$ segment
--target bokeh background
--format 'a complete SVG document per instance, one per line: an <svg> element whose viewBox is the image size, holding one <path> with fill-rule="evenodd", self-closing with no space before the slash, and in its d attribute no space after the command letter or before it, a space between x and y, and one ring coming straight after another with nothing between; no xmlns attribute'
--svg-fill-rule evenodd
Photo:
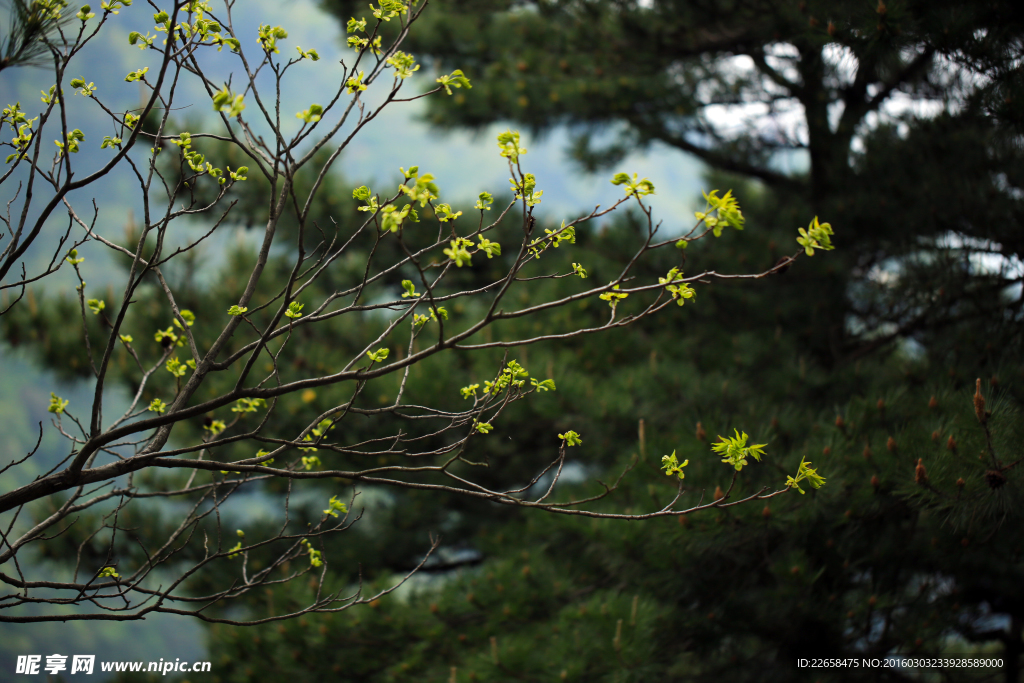
<svg viewBox="0 0 1024 683"><path fill-rule="evenodd" d="M829 480L824 489L688 518L631 523L546 516L442 497L362 488L365 520L328 550L336 586L352 585L360 563L370 586L384 586L415 564L433 531L445 537L437 563L382 603L336 615L253 628L212 627L164 615L133 623L0 624L0 665L11 671L17 654L90 653L100 660L209 659L214 673L178 680L282 681L308 675L347 681L992 680L1017 682L1024 650L1020 487L1022 363L1022 202L1020 52L1024 16L1010 4L888 3L519 2L433 2L407 49L427 60L413 87L429 88L432 73L463 68L475 87L444 101L422 100L389 108L357 137L332 178L323 216L352 221L351 187L397 185L400 165L434 173L445 200L466 211L481 190L505 197L508 175L493 138L508 127L521 129L529 154L523 159L545 193L537 218L551 226L620 197L612 172L639 172L658 187L650 203L669 237L691 227L703 190L734 190L747 217L747 228L687 250L687 270L762 271L796 250L796 230L817 214L834 225L836 252L819 253L766 280L701 287L693 305L614 334L522 349L518 358L536 376L554 376L559 391L515 408L496 429L492 455L511 463L496 476L521 481L553 446L549 435L573 427L585 440L560 491L581 494L635 462L636 468L602 509L640 511L664 504L675 488L658 469L661 456L674 451L691 462L686 479L694 498L728 484L729 472L709 450L713 438L739 428L767 447L766 461L745 471L739 494L780 485L805 457ZM0 463L23 457L48 419L49 392L84 404L90 388L72 365L79 330L62 331L58 321L77 281L59 276L3 322ZM315 47L322 61L300 64L281 97L302 106L335 87L346 18L366 3L245 0L235 33L253 44L260 22L288 28L287 49ZM634 212L583 228L564 262L581 261L598 281L610 278L644 226ZM998 656L1003 665L976 670L808 671L795 667L798 656ZM82 61L114 109L137 107L140 92L122 76L148 62L126 39L96 42ZM251 252L254 232L240 220L198 255L199 275L181 277L194 301L206 302ZM495 360L481 355L429 363L411 376L410 395L435 396L478 378ZM138 212L127 176L105 182L100 220L130 233ZM3 99L33 104L49 82L43 68L0 71ZM65 456L63 443L47 431L33 466L0 474L0 487L15 487ZM118 267L101 249L85 248L84 278L100 291L118 281ZM250 615L303 600L310 586L288 585L244 605ZM209 118L204 93L185 91L193 106L173 115L176 126L197 131ZM267 489L233 511L256 524L270 523ZM575 324L605 315L596 303L542 321ZM115 20L123 34L148 22L149 9L138 4ZM677 253L654 257L637 272L651 279L679 263ZM83 108L78 123L90 141L103 138L103 120ZM987 436L971 402L978 385L991 413ZM62 572L60 550L37 559L43 572ZM28 254L29 269L50 257L43 244ZM532 322L505 326L494 334L525 334ZM111 389L111 402L124 401L126 385ZM103 152L84 146L83 163ZM212 67L230 69L226 54Z"/></svg>

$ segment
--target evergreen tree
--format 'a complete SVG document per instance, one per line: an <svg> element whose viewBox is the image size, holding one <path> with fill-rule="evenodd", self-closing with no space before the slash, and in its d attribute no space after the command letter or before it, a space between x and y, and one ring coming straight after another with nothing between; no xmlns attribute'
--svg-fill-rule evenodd
<svg viewBox="0 0 1024 683"><path fill-rule="evenodd" d="M417 585L406 599L382 602L360 620L211 633L215 650L234 662L271 650L266 680L287 680L305 669L362 681L446 680L454 666L456 680L507 681L558 678L569 680L929 680L910 671L798 669L798 658L972 655L1001 659L1002 666L945 670L948 681L1018 680L1020 662L1020 609L1015 587L1024 573L1019 527L1020 356L1012 349L960 362L951 376L947 366L901 354L830 370L799 354L799 338L756 317L791 274L785 273L759 298L717 287L695 302L681 326L647 325L631 333L548 350L566 385L587 400L572 407L601 448L595 453L606 482L633 465L616 492L633 513L657 509L673 496L674 486L657 465L668 452L689 463L685 470L686 499L712 499L729 489L729 480L710 448L713 435L742 427L770 454L727 500L741 499L806 458L828 478L826 487L754 507L725 508L713 517L681 517L644 526L607 521L474 513L476 531L464 526L446 533L447 542L476 551L480 564L441 566L438 580ZM623 225L586 239L591 262L600 267L600 254L614 254L630 227ZM767 194L747 207L751 229L775 208ZM979 391L992 415L980 423L969 377L985 373ZM735 332L711 321L752 320L758 324ZM732 261L750 257L745 242L733 242ZM222 680L246 680L241 670ZM534 412L522 424L544 419Z"/></svg>
<svg viewBox="0 0 1024 683"><path fill-rule="evenodd" d="M1020 284L1019 264L1024 255L1019 137L1024 109L1019 65L1024 16L1016 3L900 2L706 2L702 0L489 2L440 0L410 49L431 56L442 70L456 62L476 79L473 92L430 104L429 118L437 126L450 127L512 120L538 133L565 124L575 133L574 156L589 168L613 165L627 152L657 142L697 157L713 168L756 179L786 197L804 215L842 216L844 246L832 278L807 277L804 288L819 290L831 305L815 314L815 331L804 343L817 358L830 364L859 356L890 341L940 330L947 337L957 323L986 324L1001 319L998 344L1020 343L1021 297L1004 295L1006 287ZM977 260L995 253L1017 265L977 278ZM324 2L344 21L358 8L347 0ZM880 270L902 273L897 277L877 286ZM934 277L946 279L937 298ZM806 171L782 171L803 161Z"/></svg>
<svg viewBox="0 0 1024 683"><path fill-rule="evenodd" d="M368 505L364 529L323 548L339 571L328 579L247 598L250 614L269 614L307 604L320 588L354 590L360 557L375 562L365 579L382 588L391 574L414 567L425 529L443 531L449 554L432 569L447 578L406 598L380 601L350 619L320 616L251 630L213 632L224 680L283 680L312 671L353 680L599 680L822 679L822 671L797 671L798 656L964 651L972 640L1004 656L1003 680L1016 680L1022 615L1014 591L1021 577L1016 459L1020 437L1014 390L1020 360L1011 344L1020 337L1014 299L1000 300L1007 276L979 277L966 252L995 248L973 243L948 261L905 260L903 281L919 294L936 289L936 271L961 284L939 298L911 299L856 275L930 238L933 243L964 224L1012 240L1017 211L1011 149L1004 148L1008 115L997 124L951 115L929 122L869 131L850 171L826 153L812 158L811 178L772 179L765 141L723 140L711 150L724 159L760 161L755 169L715 165L763 180L779 191L757 191L729 181L746 203L749 231L724 234L712 251L695 243L684 252L686 272L765 270L794 249L792 229L823 206L844 206L854 228L848 261L808 260L764 280L760 297L727 283L703 290L681 310L679 324L637 324L636 331L515 350L523 365L558 368L559 391L508 407L514 442L496 430L490 469L477 481L526 485L552 433L583 425L587 450L572 466L611 483L627 467L614 499L630 513L648 512L672 500L678 479L666 477L661 457L671 452L685 467L685 501L737 500L794 473L808 459L829 479L826 488L761 504L634 525L618 520L545 519L456 497L403 491ZM598 232L580 228L572 255L549 248L541 261L567 273L580 253L596 282L615 278L625 248L647 229L641 216ZM920 330L928 364L904 357L831 367L870 346L848 344L846 318L852 309L872 331L883 321L895 324L894 339ZM458 406L457 388L494 369L493 357L456 361L438 358L410 377L409 391ZM495 325L494 338L518 338L563 324L592 326L608 318L606 302L579 303L579 307ZM940 183L922 196L892 179L962 156L958 202L925 230L920 219L953 194ZM772 456L748 467L734 489L711 439L743 429ZM242 285L231 277L252 257L239 249L226 273L209 290L190 282L189 268L171 286L199 310ZM355 329L329 327L335 347L301 355L281 371L284 381L355 351ZM285 433L304 429L304 414L339 402L325 390L283 405ZM59 312L51 302L4 332L40 340ZM638 277L660 277L679 264L679 252L662 252L636 267ZM503 261L488 259L485 269L455 274L463 288L482 283ZM1004 151L1005 185L992 195L992 150ZM602 492L594 483L556 487L554 500ZM898 8L881 5L860 14L890 29ZM289 277L284 262L270 262L268 292ZM122 521L156 534L162 521L143 514ZM616 36L620 27L590 2L596 26ZM204 573L187 587L205 593L224 577ZM979 414L971 401L979 371L991 382L977 391L988 403ZM397 388L381 382L367 387L385 406ZM534 294L558 297L569 279L546 282ZM164 318L154 311L133 320L146 334ZM814 180L814 164L844 174L844 181ZM991 68L981 48L962 57L978 70ZM248 457L226 445L215 453L221 463ZM715 61L707 83L729 79L726 67ZM702 55L715 33L687 37ZM99 544L85 555L101 564L108 546ZM180 430L193 439L205 433L199 421ZM249 538L269 532L271 524L253 521ZM787 24L826 31L804 16ZM976 671L952 671L952 680L975 680ZM378 436L355 425L352 440ZM81 346L68 346L62 358L81 356ZM627 86L618 71L608 89ZM854 675L873 681L879 672L861 670ZM359 336L380 330L368 319ZM991 324L992 309L1011 313ZM252 549L252 564L271 561ZM68 534L67 551L84 539ZM721 44L736 37L716 28ZM1008 81L998 62L991 72ZM832 185L818 195L813 182ZM132 563L132 548L117 548Z"/></svg>
<svg viewBox="0 0 1024 683"><path fill-rule="evenodd" d="M38 116L9 103L0 120L16 134L1 182L25 181L10 203L0 261L0 319L7 340L70 375L89 378L91 393L83 408L51 392L48 410L68 449L31 480L40 444L7 466L15 485L0 494L7 529L0 564L24 557L54 559L61 580L0 574L18 592L3 601L0 621L131 620L161 611L239 625L347 609L376 599L342 587L402 567L406 574L381 596L403 584L441 543L408 520L410 508L434 530L458 529L472 502L539 512L593 516L612 489L576 502L524 493L549 472L552 488L582 440L573 422L577 411L551 411L557 378L547 377L509 350L545 341L562 343L642 322L658 311L675 312L710 284L751 278L711 271L683 274L687 251L744 228L744 218L732 192L710 191L688 234L663 238L645 198L656 190L648 179L619 172L610 181L624 192L616 204L545 229L532 215L542 196L518 131L498 134L495 157L508 167L512 188L503 205L483 191L469 217L441 200L435 178L418 167L400 168L393 194L340 187L330 169L357 131L397 99L405 81L419 69L414 57L397 48L423 8L400 0L387 0L347 27L354 63L343 66L328 104L307 104L283 125L280 86L287 71L320 62L317 51L296 46L298 57L278 57L287 29L261 23L251 61L236 32L229 3L222 16L204 0L193 0L153 14L154 30L168 35L161 49L152 35L128 30L123 37L159 62L136 68L113 87L142 87L147 99L137 115L107 101L105 85L72 76L70 95L61 88L86 44L112 32L111 17L132 3L110 0L96 14L84 5L74 16L77 33L59 32L46 44L56 64ZM94 200L90 220L75 191L97 192L118 168L132 177L143 220L129 225L123 240L98 223L102 200ZM568 253L587 224L627 204L636 206L634 226L601 261L583 266ZM180 79L194 79L212 104L218 133L192 132L171 117ZM341 571L304 606L262 604L262 589L309 576L322 588L335 563ZM106 151L98 164L80 153L92 135L69 124L95 103L114 132L92 148ZM30 274L22 258L50 236L52 214L61 205L70 221L55 237L50 261ZM831 226L813 219L790 260L830 249ZM332 544L359 521L371 536L381 522L394 531L360 555L352 544ZM214 80L205 61L225 49L245 80L244 90ZM112 258L106 297L83 279L93 248ZM515 447L534 446L526 457L510 457L510 447L488 447L505 421L527 425ZM722 447L736 472L762 452L737 431ZM750 498L783 495L803 479L821 485L814 471L804 466ZM226 232L260 224L253 247L220 241L202 262L199 250ZM398 503L389 521L362 518L359 496ZM77 284L73 293L43 298L38 286L62 270ZM472 85L459 70L435 78L432 94L451 95ZM374 81L391 81L384 100L370 108L361 95ZM541 419L520 422L526 397L539 397ZM280 504L278 516L261 514L251 500L266 495ZM273 73L275 98L264 98L256 73ZM395 23L403 29L385 44L381 29ZM55 149L43 152L43 138L56 128ZM107 390L130 387L123 406ZM664 467L681 478L683 465L671 460ZM364 575L358 563L369 557L376 565ZM781 269L765 264L757 279ZM669 504L654 516L678 514ZM406 542L417 531L419 547Z"/></svg>
<svg viewBox="0 0 1024 683"><path fill-rule="evenodd" d="M707 496L726 484L709 465L708 437L741 423L790 469L805 457L820 465L830 485L805 497L707 520L642 528L584 521L508 519L458 539L481 552L484 564L402 603L382 603L373 622L328 627L343 653L306 658L302 664L364 680L518 680L562 676L569 680L903 680L914 672L797 670L797 657L971 652L1002 657L1002 667L946 671L948 680L1019 679L1022 613L1015 589L1021 578L1018 461L1021 297L1006 287L1020 281L1020 166L1013 138L1019 128L1019 11L1008 4L780 4L678 2L448 3L412 48L435 56L441 69L456 58L475 79L474 91L432 107L431 120L440 126L479 125L510 118L539 132L566 122L578 133L575 155L587 166L607 165L638 145L659 141L700 157L710 166L756 179L770 188L751 207L751 241L714 256L719 270L785 253L785 225L830 206L850 229L837 260L776 276L757 297L720 287L701 298L682 327L641 327L635 335L548 351L569 382L586 388L587 402L574 406L600 440L609 474L641 458L619 492L637 506L656 505L665 485L656 460L668 451L690 461L686 483ZM803 141L764 124L738 133L714 128L713 107L760 101L780 108L788 99L802 105ZM294 623L280 634L215 634L215 642L239 658L261 643L290 643L297 652L315 651L316 631ZM891 113L871 123L897 96L948 104L938 117ZM583 236L594 255L614 253L631 226L622 223L603 234ZM991 445L971 403L978 375L993 416ZM778 153L808 147L807 174L779 172ZM528 560L501 545L509 535L534 542ZM977 256L989 251L1005 258L999 271L979 269ZM621 138L609 146L594 145L610 124ZM738 75L733 55L747 55L753 68ZM543 593L523 572L551 581ZM280 680L296 674L288 662L280 666ZM349 7L331 0L343 20ZM628 400L626 388L646 389Z"/></svg>

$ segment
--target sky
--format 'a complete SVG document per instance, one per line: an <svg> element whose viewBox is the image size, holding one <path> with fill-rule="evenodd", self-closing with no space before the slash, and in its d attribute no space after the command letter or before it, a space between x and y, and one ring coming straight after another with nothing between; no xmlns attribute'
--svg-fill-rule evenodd
<svg viewBox="0 0 1024 683"><path fill-rule="evenodd" d="M432 172L441 191L441 201L450 202L455 210L469 210L479 192L506 193L509 187L507 161L499 156L495 136L510 126L499 122L482 131L433 132L421 119L425 100L390 105L355 137L335 166L354 187L365 184L384 195L400 183L399 167L419 166L422 172ZM622 189L609 182L618 170L649 178L659 190L649 200L657 220L665 220L664 234L671 235L691 226L701 188L701 165L693 159L657 143L646 152L631 153L616 169L596 175L583 174L567 157L568 134L559 128L540 139L522 138L530 153L523 157L524 171L533 173L545 197L535 213L539 218L557 222L585 214L599 204L608 206L622 196ZM118 134L98 103L117 113L138 107L143 94L141 84L124 82L125 74L147 66L155 75L158 54L129 45L128 32L153 33L152 8L140 3L123 9L104 30L105 39L92 41L70 67L67 80L77 75L96 86L95 100L76 95L65 83L70 125L81 129L87 137L75 158L78 178L98 168L114 153L98 147L104 136ZM231 15L235 33L252 60L259 23L285 27L289 36L280 42L281 57L294 55L296 47L315 48L322 59L297 63L284 77L281 92L283 129L292 134L301 123L293 115L313 103L326 104L340 82L340 59L353 59L337 21L309 0L278 4L267 0L238 0ZM104 181L72 194L70 199L80 216L93 216L92 200L102 196L96 224L118 236L131 215L141 215L135 181L129 173L114 171ZM0 88L5 100L19 100L30 117L41 111L40 92L52 86L52 75L42 67L0 71ZM184 128L216 124L209 96L196 78L183 78L177 85L174 120ZM216 81L240 84L242 71L237 56L208 50L203 56L204 66ZM102 287L110 271L101 249L85 252L84 277ZM414 95L434 87L434 77L423 69L408 79L404 91ZM63 234L67 217L58 210L47 229L50 234ZM41 266L52 258L52 248L31 252L29 265ZM8 200L16 189L17 174L0 189L0 199ZM260 112L254 98L247 97L246 119L254 122ZM273 81L263 75L257 80L265 97L272 93ZM77 285L72 276L53 284L65 289ZM379 101L372 88L365 93L368 103ZM214 2L216 15L224 19L222 4ZM163 34L157 33L154 45L159 46ZM321 130L332 119L325 115ZM51 127L43 134L56 137Z"/></svg>

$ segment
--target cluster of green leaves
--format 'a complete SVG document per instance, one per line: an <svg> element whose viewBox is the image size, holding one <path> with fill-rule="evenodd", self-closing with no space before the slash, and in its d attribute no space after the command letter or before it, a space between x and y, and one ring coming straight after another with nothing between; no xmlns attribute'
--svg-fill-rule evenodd
<svg viewBox="0 0 1024 683"><path fill-rule="evenodd" d="M427 323L431 321L448 320L449 315L447 309L442 306L429 306L429 315L414 314L413 325L414 330L420 329Z"/></svg>
<svg viewBox="0 0 1024 683"><path fill-rule="evenodd" d="M213 110L224 114L230 119L238 118L245 109L244 98L242 94L233 95L227 85L225 86L212 97Z"/></svg>
<svg viewBox="0 0 1024 683"><path fill-rule="evenodd" d="M662 467L665 471L666 476L670 476L677 475L680 480L684 480L685 476L683 469L690 463L688 459L680 463L677 458L675 449L670 455L666 455L662 457Z"/></svg>
<svg viewBox="0 0 1024 683"><path fill-rule="evenodd" d="M289 303L287 310L283 313L286 317L292 320L298 320L302 315L302 310L305 305L295 301Z"/></svg>
<svg viewBox="0 0 1024 683"><path fill-rule="evenodd" d="M376 351L370 352L366 354L372 362L382 362L387 359L389 353L389 349L385 348L381 348Z"/></svg>
<svg viewBox="0 0 1024 683"><path fill-rule="evenodd" d="M347 25L347 30L348 34L361 33L364 35L352 35L348 37L347 42L348 46L359 52L368 48L377 56L381 55L382 36L378 35L372 36L366 33L366 28L367 22L365 18L358 21L351 17Z"/></svg>
<svg viewBox="0 0 1024 683"><path fill-rule="evenodd" d="M257 41L266 53L279 53L280 51L277 45L277 40L282 40L288 37L287 31L280 26L272 27L268 25L261 24L259 27Z"/></svg>
<svg viewBox="0 0 1024 683"><path fill-rule="evenodd" d="M436 79L437 84L438 82L448 95L453 95L451 88L462 88L471 89L472 86L469 80L460 69L456 69L450 74L443 75Z"/></svg>
<svg viewBox="0 0 1024 683"><path fill-rule="evenodd" d="M64 142L57 140L54 141L59 150L58 155L63 156L64 152L75 153L79 152L79 143L84 142L85 136L83 132L76 128L68 132Z"/></svg>
<svg viewBox="0 0 1024 683"><path fill-rule="evenodd" d="M695 212L695 217L710 229L711 229L715 237L720 237L725 227L732 227L738 230L743 230L745 220L739 207L737 199L733 196L731 190L721 197L717 197L717 190L713 190L710 194L705 193L704 197L707 204L706 208L702 211ZM715 213L714 217L710 213Z"/></svg>
<svg viewBox="0 0 1024 683"><path fill-rule="evenodd" d="M242 398L237 401L235 406L231 407L231 411L237 413L253 413L258 411L259 409L268 407L267 406L266 400L261 398Z"/></svg>
<svg viewBox="0 0 1024 683"><path fill-rule="evenodd" d="M322 552L323 551L313 548L312 543L307 539L303 539L302 543L305 547L308 555L311 567L317 568L323 565Z"/></svg>
<svg viewBox="0 0 1024 683"><path fill-rule="evenodd" d="M330 419L326 419L321 421L303 437L303 442L320 443L326 436L328 431L334 427L334 421ZM313 446L299 448L300 451L305 453L318 452L317 448ZM383 349L385 359L387 349ZM303 459L305 465L308 461ZM372 356L370 360L376 360ZM316 460L317 464L319 464L319 460ZM310 467L305 468L310 470Z"/></svg>
<svg viewBox="0 0 1024 683"><path fill-rule="evenodd" d="M810 467L811 463L807 462L802 459L799 466L798 472L796 477L787 477L786 486L790 488L794 488L801 494L805 493L799 485L800 482L806 480L808 484L815 489L819 488L825 484L825 478L818 474L816 470Z"/></svg>
<svg viewBox="0 0 1024 683"><path fill-rule="evenodd" d="M83 78L80 77L71 79L70 84L72 88L77 89L78 93L86 97L91 97L97 88L94 83L91 82L87 84Z"/></svg>
<svg viewBox="0 0 1024 683"><path fill-rule="evenodd" d="M501 149L501 156L509 159L510 163L514 164L518 163L519 156L526 154L528 150L520 145L520 136L518 131L513 131L510 129L505 132L498 135L497 139L499 148ZM515 186L514 180L513 185Z"/></svg>
<svg viewBox="0 0 1024 683"><path fill-rule="evenodd" d="M567 446L577 446L582 444L582 440L580 436L577 432L570 430L563 434L558 434L558 437L564 441Z"/></svg>
<svg viewBox="0 0 1024 683"><path fill-rule="evenodd" d="M300 119L305 123L309 124L319 122L323 113L323 108L321 105L313 103L308 109L296 113L296 118Z"/></svg>
<svg viewBox="0 0 1024 683"><path fill-rule="evenodd" d="M343 514L347 515L348 511L347 505L337 499L337 496L332 496L329 502L328 508L323 511L323 514L328 515L335 518L339 517L339 514Z"/></svg>
<svg viewBox="0 0 1024 683"><path fill-rule="evenodd" d="M767 444L754 444L746 446L748 436L745 432L741 434L737 428L734 437L725 437L719 436L717 441L712 446L712 450L723 457L722 462L730 465L738 471L748 464L747 457L760 461L764 453L763 447Z"/></svg>
<svg viewBox="0 0 1024 683"><path fill-rule="evenodd" d="M198 177L207 176L217 180L219 185L224 185L229 179L234 182L247 180L248 167L242 166L232 172L230 165L226 167L228 174L224 177L224 169L215 167L206 160L205 156L192 148L191 134L187 132L182 132L177 139L170 142L180 148L183 159L196 175L183 180L186 187ZM224 95L226 89L215 96L215 110L217 106L217 97L230 97L230 95ZM229 105L232 109L236 105ZM242 100L235 98L238 102Z"/></svg>
<svg viewBox="0 0 1024 683"><path fill-rule="evenodd" d="M614 311L620 301L628 297L630 293L623 292L619 292L620 285L616 284L599 296L600 299L608 302L609 307Z"/></svg>
<svg viewBox="0 0 1024 683"><path fill-rule="evenodd" d="M830 223L823 223L819 224L818 217L815 216L807 229L799 228L800 237L797 238L798 243L805 249L805 253L809 256L813 256L815 249L828 250L834 249L830 239L833 232Z"/></svg>
<svg viewBox="0 0 1024 683"><path fill-rule="evenodd" d="M420 69L420 65L416 64L414 56L401 51L396 51L386 60L386 64L394 68L396 78L404 80Z"/></svg>
<svg viewBox="0 0 1024 683"><path fill-rule="evenodd" d="M668 271L665 277L658 277L658 283L662 284L679 306L683 306L686 300L691 299L696 297L696 292L689 284L682 282L683 278L683 273L675 267Z"/></svg>
<svg viewBox="0 0 1024 683"><path fill-rule="evenodd" d="M69 403L67 399L62 399L55 394L51 392L50 404L47 411L58 415L63 414Z"/></svg>
<svg viewBox="0 0 1024 683"><path fill-rule="evenodd" d="M523 390L528 376L533 391L540 392L556 391L556 385L554 379L539 380L529 376L529 372L515 360L510 360L493 381L485 381L480 398L486 397L493 398L498 396L508 389ZM463 399L478 397L477 391L482 387L478 382L461 388L460 393ZM571 446L580 443L577 433L569 431L566 435L558 434L559 439L568 439ZM479 433L486 434L492 431L493 427L490 423L477 422L474 427Z"/></svg>
<svg viewBox="0 0 1024 683"><path fill-rule="evenodd" d="M536 190L536 180L534 174L530 173L525 173L520 181L514 178L509 179L515 199L524 201L528 207L533 207L541 203L541 198L543 191ZM504 149L501 155L506 156ZM525 153L525 149L519 153L521 154ZM499 135L499 145L501 138Z"/></svg>
<svg viewBox="0 0 1024 683"><path fill-rule="evenodd" d="M197 45L216 46L218 52L227 46L232 52L239 53L240 43L234 36L226 35L220 23L205 16L213 11L211 5L206 0L191 0L180 7L180 12L186 15L186 19L175 24L173 19L167 11L161 10L152 15L155 25L154 30L158 33L164 33L178 42L192 42ZM287 37L287 32L280 27L271 27L260 25L257 42L268 52L280 52L276 48L276 40ZM129 35L129 45L136 45L143 50L154 47L153 43L156 36L151 36L149 32L144 35L137 31L131 31Z"/></svg>
<svg viewBox="0 0 1024 683"><path fill-rule="evenodd" d="M366 186L357 187L352 194L354 199L366 203L359 207L360 211L372 212L379 220L381 232L397 232L402 229L406 219L416 222L420 221L419 213L413 208L415 204L419 204L420 208L424 208L429 204L441 221L456 220L463 212L453 213L449 204L434 205L432 201L438 199L439 189L434 180L434 176L429 173L419 174L419 166L413 166L407 171L402 167L403 182L398 186L399 193L407 198L408 203L401 207L393 203L387 203L382 206L378 203L378 197Z"/></svg>
<svg viewBox="0 0 1024 683"><path fill-rule="evenodd" d="M11 139L11 144L17 151L7 157L5 163L9 163L16 158L23 158L33 138L32 125L39 117L29 119L21 109L20 101L4 108L0 117L0 127L7 122L15 136Z"/></svg>
<svg viewBox="0 0 1024 683"><path fill-rule="evenodd" d="M407 13L409 2L406 0L379 0L379 7L370 6L374 17L383 21L389 21L402 15Z"/></svg>
<svg viewBox="0 0 1024 683"><path fill-rule="evenodd" d="M625 173L618 173L613 178L611 182L615 185L625 185L625 193L627 197L632 196L643 196L655 194L655 189L653 183L646 178L638 180L635 172L631 179L629 175ZM698 218L702 217L698 215Z"/></svg>
<svg viewBox="0 0 1024 683"><path fill-rule="evenodd" d="M544 229L545 236L536 238L529 243L528 248L531 255L535 258L540 258L542 254L550 247L557 248L564 242L575 245L576 237L575 227L571 225L567 226L563 220L560 226L557 230Z"/></svg>
<svg viewBox="0 0 1024 683"><path fill-rule="evenodd" d="M242 545L246 535L242 529L237 529L236 534L240 540L228 551L227 557L230 559L234 559L242 555Z"/></svg>
<svg viewBox="0 0 1024 683"><path fill-rule="evenodd" d="M746 445L748 436L745 432L741 433L737 428L734 437L725 437L719 436L717 441L711 446L711 450L722 456L722 462L730 465L739 473L748 463L747 458L752 458L759 462L765 454L764 450L765 444L756 444ZM825 478L818 474L816 470L810 467L810 463L801 460L796 477L787 477L785 488L794 488L802 494L805 492L799 487L799 482L806 480L815 490L825 484ZM671 455L662 456L662 468L667 476L677 475L680 480L684 479L683 468L689 464L689 459L679 463L675 449Z"/></svg>

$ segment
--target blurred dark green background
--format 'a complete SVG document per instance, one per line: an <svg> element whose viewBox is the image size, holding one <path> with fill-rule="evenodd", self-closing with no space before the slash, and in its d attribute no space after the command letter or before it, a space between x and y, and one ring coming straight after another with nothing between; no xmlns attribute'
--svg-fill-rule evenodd
<svg viewBox="0 0 1024 683"><path fill-rule="evenodd" d="M539 218L551 224L620 195L607 179L620 169L650 177L659 190L651 203L670 237L689 227L702 189L733 189L747 217L747 228L687 249L685 271L760 272L796 250L796 230L816 214L834 225L836 251L799 259L787 272L754 282L720 282L699 289L696 301L624 331L521 349L513 355L536 377L555 377L559 390L513 406L485 443L497 466L488 481L522 483L555 451L551 434L574 428L585 440L558 495L590 494L635 463L616 495L596 507L608 511L648 512L668 502L676 488L659 470L661 456L674 451L687 460L688 501L728 486L730 471L709 451L711 439L740 428L769 454L742 472L735 496L778 487L807 458L828 480L824 488L685 518L627 522L544 515L419 492L361 489L367 517L328 547L332 587L351 587L360 564L370 586L383 587L416 564L432 532L444 536L440 561L393 596L350 612L246 629L214 627L173 619L109 626L62 624L3 626L3 661L28 652L94 653L103 659L210 658L218 681L282 681L308 675L343 681L769 681L826 680L1019 681L1024 617L1020 476L1022 452L1022 226L1020 49L1024 16L1010 3L605 1L524 3L433 1L406 48L442 72L462 67L475 86L459 96L391 113L348 151L322 212L352 221L351 186L397 182L397 166L415 164L437 175L444 199L469 206L477 192L507 187L492 137L509 126L521 128L530 152L522 161L545 192ZM78 340L52 332L67 293L54 284L35 312L22 308L3 321L5 461L31 447L51 390L72 399L85 389L67 370ZM597 283L612 279L646 227L634 212L579 230L576 244L543 257L546 269L582 262ZM294 43L314 45L330 66L344 20L366 4L332 1L282 10L262 1L251 16L287 26ZM412 373L408 395L459 406L456 387L488 377L499 357L484 352L434 359ZM1000 668L947 670L808 670L795 667L799 657L878 657L896 654L909 657L969 654L1001 658ZM251 254L244 238L227 240L205 263L226 267L202 281L182 277L183 296L199 311ZM595 300L537 320L508 322L494 337L600 321L608 311ZM294 584L245 605L253 616L307 599L313 586ZM635 273L650 282L681 263L676 251L656 254ZM5 70L0 77L27 102L42 71ZM290 370L300 373L333 357L313 338ZM508 263L498 258L459 276L468 284L492 276ZM560 281L532 290L523 303L573 290L577 283ZM971 403L978 378L988 411L989 441ZM130 196L108 208L115 224L129 221ZM352 331L336 330L337 353L354 342ZM61 446L47 435L45 460ZM24 361L62 367L56 375ZM311 407L334 405L327 391ZM306 80L292 97L308 101ZM379 383L382 402L395 387Z"/></svg>

